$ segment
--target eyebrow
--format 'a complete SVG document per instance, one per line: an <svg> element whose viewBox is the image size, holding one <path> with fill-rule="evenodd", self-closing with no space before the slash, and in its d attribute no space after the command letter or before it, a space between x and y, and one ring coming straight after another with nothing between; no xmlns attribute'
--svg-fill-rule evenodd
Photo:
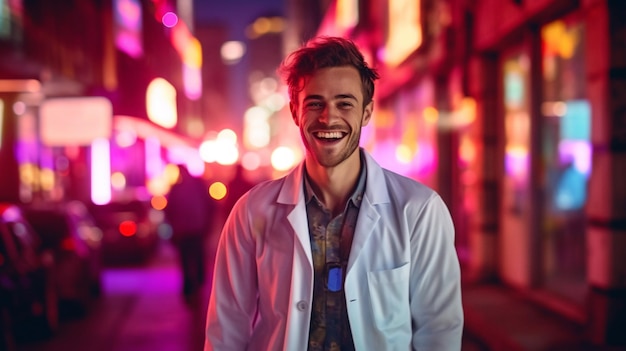
<svg viewBox="0 0 626 351"><path fill-rule="evenodd" d="M333 99L352 99L358 102L358 100L354 95L350 94L338 94L333 97ZM303 103L309 100L324 100L324 96L318 95L312 94L314 95L308 95L303 99Z"/></svg>

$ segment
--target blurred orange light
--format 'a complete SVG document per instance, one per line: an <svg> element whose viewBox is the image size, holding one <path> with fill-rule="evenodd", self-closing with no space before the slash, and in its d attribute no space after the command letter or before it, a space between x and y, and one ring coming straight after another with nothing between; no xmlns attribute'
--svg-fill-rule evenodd
<svg viewBox="0 0 626 351"><path fill-rule="evenodd" d="M336 21L337 25L341 28L348 29L354 27L358 23L359 19L359 9L358 11L359 4L359 0L338 0L336 3Z"/></svg>
<svg viewBox="0 0 626 351"><path fill-rule="evenodd" d="M190 37L186 45L183 49L182 56L184 64L189 66L193 68L201 68L202 64L202 49L201 44L198 39L194 37Z"/></svg>
<svg viewBox="0 0 626 351"><path fill-rule="evenodd" d="M161 195L158 195L151 198L151 204L154 209L158 210L162 210L166 207L168 202L167 201L166 197Z"/></svg>
<svg viewBox="0 0 626 351"><path fill-rule="evenodd" d="M126 184L126 179L125 175L121 172L114 172L111 176L111 185L114 189L118 190L122 190L125 188Z"/></svg>
<svg viewBox="0 0 626 351"><path fill-rule="evenodd" d="M462 161L468 164L472 163L475 160L477 151L476 146L471 138L467 136L463 136L460 143L459 150L459 156Z"/></svg>
<svg viewBox="0 0 626 351"><path fill-rule="evenodd" d="M209 186L209 192L210 196L216 200L220 200L224 198L226 196L227 190L226 185L223 183L218 181L213 183Z"/></svg>
<svg viewBox="0 0 626 351"><path fill-rule="evenodd" d="M438 110L433 107L426 107L423 112L423 116L425 121L431 124L433 124L437 123L439 116L439 114Z"/></svg>
<svg viewBox="0 0 626 351"><path fill-rule="evenodd" d="M391 66L396 66L406 59L409 55L420 47L422 43L421 15L420 11L421 1L407 0L388 0L388 6L389 26L384 51L384 61Z"/></svg>
<svg viewBox="0 0 626 351"><path fill-rule="evenodd" d="M130 220L126 220L126 221L121 222L119 226L119 232L124 236L129 237L135 235L137 232L137 226L135 222Z"/></svg>

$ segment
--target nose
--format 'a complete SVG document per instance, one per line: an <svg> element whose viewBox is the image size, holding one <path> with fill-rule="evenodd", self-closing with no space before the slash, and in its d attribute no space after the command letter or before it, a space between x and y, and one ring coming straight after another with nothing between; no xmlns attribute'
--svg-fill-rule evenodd
<svg viewBox="0 0 626 351"><path fill-rule="evenodd" d="M336 108L334 108L331 104L327 104L318 117L319 121L326 124L330 124L331 119L336 115Z"/></svg>

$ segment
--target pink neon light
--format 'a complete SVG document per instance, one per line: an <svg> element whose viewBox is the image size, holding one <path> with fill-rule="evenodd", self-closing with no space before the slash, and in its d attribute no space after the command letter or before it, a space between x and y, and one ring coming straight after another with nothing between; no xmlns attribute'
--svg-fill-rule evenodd
<svg viewBox="0 0 626 351"><path fill-rule="evenodd" d="M177 24L179 20L177 15L172 12L168 12L163 15L163 16L161 20L162 23L165 27L172 28Z"/></svg>
<svg viewBox="0 0 626 351"><path fill-rule="evenodd" d="M196 100L200 98L202 93L202 80L201 73L199 68L194 68L187 65L183 64L183 78L185 95L192 100Z"/></svg>

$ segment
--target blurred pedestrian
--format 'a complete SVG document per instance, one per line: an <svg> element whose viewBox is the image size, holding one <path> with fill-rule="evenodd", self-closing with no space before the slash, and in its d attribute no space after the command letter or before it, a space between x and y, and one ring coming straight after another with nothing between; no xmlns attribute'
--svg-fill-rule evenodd
<svg viewBox="0 0 626 351"><path fill-rule="evenodd" d="M206 277L206 245L212 222L217 212L216 206L208 194L207 185L202 179L192 176L184 165L178 165L179 175L178 180L171 188L167 198L168 202L164 210L166 219L172 229L171 241L177 250L182 274L182 292L187 302L194 302L200 287L204 284Z"/></svg>
<svg viewBox="0 0 626 351"><path fill-rule="evenodd" d="M227 193L225 201L225 207L226 217L230 212L234 205L240 197L256 184L248 180L245 175L245 170L241 164L237 164L235 167L235 173L232 179L228 183Z"/></svg>
<svg viewBox="0 0 626 351"><path fill-rule="evenodd" d="M290 55L282 65L290 95L290 108L294 122L299 128L306 151L305 160L285 177L261 183L242 196L227 219L218 245L213 283L207 316L206 350L460 350L463 325L459 263L454 244L454 227L446 205L435 191L418 182L380 167L368 152L359 147L361 129L369 123L373 109L374 82L379 74L369 67L353 42L338 37L322 37L314 40Z"/></svg>

